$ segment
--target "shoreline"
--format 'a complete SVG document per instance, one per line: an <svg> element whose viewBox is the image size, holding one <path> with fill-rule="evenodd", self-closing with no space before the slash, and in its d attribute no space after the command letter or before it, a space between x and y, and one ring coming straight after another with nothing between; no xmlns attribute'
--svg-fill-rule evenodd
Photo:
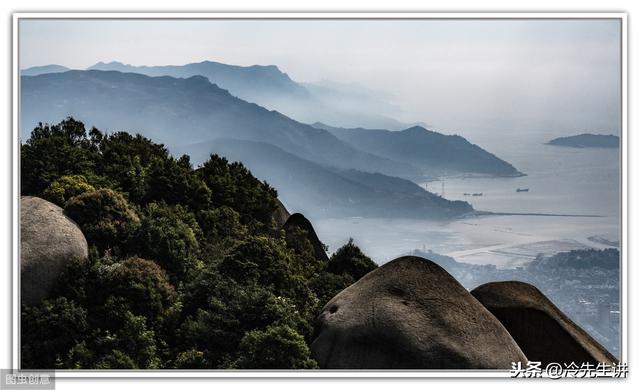
<svg viewBox="0 0 640 390"><path fill-rule="evenodd" d="M545 213L528 213L506 212L498 212L484 211L478 210L471 213L469 213L468 217L494 216L529 216L552 217L567 217L590 218L605 218L605 215L576 214L567 214Z"/></svg>

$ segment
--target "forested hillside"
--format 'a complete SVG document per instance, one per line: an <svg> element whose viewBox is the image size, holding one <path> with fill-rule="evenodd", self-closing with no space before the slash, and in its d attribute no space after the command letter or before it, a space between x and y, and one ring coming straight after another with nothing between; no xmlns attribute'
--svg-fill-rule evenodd
<svg viewBox="0 0 640 390"><path fill-rule="evenodd" d="M88 259L70 259L51 296L37 304L21 306L21 368L80 368L84 369L143 368L314 368L318 365L310 356L314 317L331 297L377 266L350 241L327 260L315 252L310 233L292 224L283 229L274 218L278 204L276 189L254 177L244 166L212 154L200 167L193 167L188 156L174 158L165 147L144 137L122 132L107 135L96 129L87 130L81 122L69 118L55 126L39 125L21 147L21 194L44 198L64 208L64 213L78 224L90 246Z"/></svg>

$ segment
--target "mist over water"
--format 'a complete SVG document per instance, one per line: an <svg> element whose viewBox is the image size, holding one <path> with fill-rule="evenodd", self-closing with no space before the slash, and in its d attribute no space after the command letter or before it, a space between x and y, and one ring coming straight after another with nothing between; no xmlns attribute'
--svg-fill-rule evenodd
<svg viewBox="0 0 640 390"><path fill-rule="evenodd" d="M316 220L314 224L321 239L334 251L352 237L379 265L415 249L428 250L454 257L458 261L479 264L495 264L501 267L512 267L525 264L541 253L548 255L573 249L614 247L620 240L619 185L619 149L578 149L545 145L555 135L547 132L520 135L512 131L479 133L475 141L511 163L528 176L513 178L444 178L445 198L469 201L476 210L510 213L538 213L584 215L598 215L595 217L524 216L518 215L476 217L443 222L397 219L369 219L357 218ZM442 192L442 181L427 182L428 190L438 193ZM482 196L465 196L464 193L482 193ZM519 188L528 188L530 192L515 192Z"/></svg>

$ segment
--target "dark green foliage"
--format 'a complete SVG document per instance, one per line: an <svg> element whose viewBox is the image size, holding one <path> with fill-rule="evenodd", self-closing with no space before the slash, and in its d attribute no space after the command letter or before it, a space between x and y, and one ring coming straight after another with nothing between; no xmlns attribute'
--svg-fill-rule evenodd
<svg viewBox="0 0 640 390"><path fill-rule="evenodd" d="M115 346L132 358L135 363L136 368L157 368L159 363L156 353L157 347L153 330L149 330L144 316L136 316L129 312L125 312L123 326L117 333L115 338L117 341Z"/></svg>
<svg viewBox="0 0 640 390"><path fill-rule="evenodd" d="M82 123L69 119L55 126L39 126L22 148L22 195L44 196L65 207L65 213L80 226L90 245L90 259L71 261L57 282L51 300L22 308L22 368L119 369L174 368L192 369L251 368L316 368L309 356L309 345L312 340L314 319L325 303L371 268L370 260L351 242L329 261L317 258L307 232L298 227L280 231L273 218L277 205L276 190L253 176L244 166L214 155L201 167L193 168L187 155L175 160L164 147L143 137L122 132L106 135L94 128L87 134Z"/></svg>
<svg viewBox="0 0 640 390"><path fill-rule="evenodd" d="M106 135L94 128L88 134L83 123L69 118L57 125L41 125L34 129L31 137L21 147L21 174L22 194L42 197L45 190L49 185L63 176L83 175L93 187L108 187L125 195L130 202L142 206L154 202L164 202L170 205L180 204L192 210L204 210L216 207L227 206L239 213L243 224L255 222L270 226L272 214L276 208L277 192L266 183L257 179L241 163L230 163L224 158L213 155L199 169L194 170L187 155L176 159L170 156L166 148L142 136L122 132Z"/></svg>
<svg viewBox="0 0 640 390"><path fill-rule="evenodd" d="M83 194L83 193L95 191L95 187L88 183L86 178L81 175L68 175L61 177L49 185L45 190L43 194L44 198L62 207L63 207L68 199Z"/></svg>
<svg viewBox="0 0 640 390"><path fill-rule="evenodd" d="M359 279L363 276L377 267L377 265L368 257L353 243L353 239L351 237L347 244L337 250L331 257L328 264L327 270L332 273L339 275L345 274L351 276L354 280L354 281Z"/></svg>
<svg viewBox="0 0 640 390"><path fill-rule="evenodd" d="M119 350L112 350L107 353L94 365L96 369L134 369L138 368L134 360L125 353Z"/></svg>
<svg viewBox="0 0 640 390"><path fill-rule="evenodd" d="M135 237L136 245L140 246L143 255L156 261L169 273L173 280L182 280L190 273L195 272L199 250L199 243L198 239L202 234L193 214L180 205L174 206L153 203L148 205L145 209L141 224Z"/></svg>
<svg viewBox="0 0 640 390"><path fill-rule="evenodd" d="M182 204L190 206L194 209L202 209L210 206L212 198L212 193L205 183L193 173L193 170L188 156L183 156L179 159L169 158L161 159L157 158L152 161L149 168L149 188L145 198L145 202L149 202L161 200L169 204Z"/></svg>
<svg viewBox="0 0 640 390"><path fill-rule="evenodd" d="M295 281L293 279L296 265L292 255L288 250L284 241L262 236L251 236L237 245L222 261L219 267L221 274L232 279L238 283L251 284L257 284L271 286L273 290L278 292L289 291Z"/></svg>
<svg viewBox="0 0 640 390"><path fill-rule="evenodd" d="M168 153L162 145L155 144L140 135L133 136L124 132L118 132L102 138L99 147L101 158L97 163L96 170L98 174L108 177L117 178L118 187L122 192L126 193L133 202L140 203L147 193L151 177L149 166L157 159L168 159Z"/></svg>
<svg viewBox="0 0 640 390"><path fill-rule="evenodd" d="M109 298L120 298L126 309L137 315L145 316L152 324L160 323L171 306L175 303L177 296L174 288L170 283L163 269L153 261L146 260L139 258L131 258L122 262L118 262L108 265L100 265L95 268L95 282L94 305L104 304Z"/></svg>
<svg viewBox="0 0 640 390"><path fill-rule="evenodd" d="M182 345L190 349L195 348L202 349L204 358L203 361L208 364L202 368L218 368L223 361L231 356L239 341L239 321L226 312L226 305L221 302L212 302L212 305L218 303L219 307L215 307L210 310L205 310L199 309L194 317L185 319L179 330L179 345Z"/></svg>
<svg viewBox="0 0 640 390"><path fill-rule="evenodd" d="M538 255L534 261L528 264L528 269L533 270L556 269L560 268L587 269L593 268L612 269L618 269L620 265L620 254L619 250L612 248L601 250L592 249L580 250L574 250L567 252L561 252L549 257Z"/></svg>
<svg viewBox="0 0 640 390"><path fill-rule="evenodd" d="M54 287L53 296L63 296L78 303L86 307L87 292L91 293L90 274L91 267L87 260L85 260L78 258L73 258L68 264L63 271Z"/></svg>
<svg viewBox="0 0 640 390"><path fill-rule="evenodd" d="M295 252L286 246L286 241L263 236L250 236L245 240L241 242L223 258L218 268L222 275L233 280L238 284L249 285L263 285L276 295L287 297L294 301L302 315L310 315L309 310L316 305L317 299L308 286L308 281L304 276L304 258L295 255Z"/></svg>
<svg viewBox="0 0 640 390"><path fill-rule="evenodd" d="M92 173L95 165L94 155L95 151L95 145L87 136L84 124L69 118L57 125L51 126L41 124L33 130L30 138L21 147L21 193L27 195L35 195L40 194L52 183L60 177L66 175Z"/></svg>
<svg viewBox="0 0 640 390"><path fill-rule="evenodd" d="M78 224L90 243L103 250L117 248L127 244L131 236L138 227L140 220L136 212L128 203L122 195L110 189L105 189L84 193L68 200L65 206L65 213Z"/></svg>
<svg viewBox="0 0 640 390"><path fill-rule="evenodd" d="M247 231L240 221L240 214L227 206L222 206L218 208L203 210L198 214L198 219L202 230L205 236L208 241L220 241L229 238L240 238L247 234Z"/></svg>
<svg viewBox="0 0 640 390"><path fill-rule="evenodd" d="M277 192L266 183L258 180L241 164L236 162L230 163L224 158L213 154L198 171L204 182L212 193L212 202L214 207L228 206L240 213L243 224L254 220L269 225L272 221L273 214L277 207Z"/></svg>
<svg viewBox="0 0 640 390"><path fill-rule="evenodd" d="M157 355L157 344L154 331L149 329L144 316L136 316L128 311L122 311L122 306L115 300L110 300L105 307L108 311L108 318L118 325L105 330L98 328L83 342L75 345L69 352L66 359L63 363L63 367L105 369L135 369L158 368L160 361Z"/></svg>
<svg viewBox="0 0 640 390"><path fill-rule="evenodd" d="M302 262L299 265L303 274L308 278L312 278L323 272L326 267L326 262L318 259L314 254L315 250L311 242L307 231L297 226L292 226L287 228L285 235L287 246L293 249L297 259ZM326 246L323 245L322 251L326 251Z"/></svg>
<svg viewBox="0 0 640 390"><path fill-rule="evenodd" d="M240 241L249 234L249 229L240 222L240 214L227 206L222 206L218 208L203 210L197 213L197 218L203 234L203 244L201 248L201 260L206 263L214 263L220 261L236 243Z"/></svg>
<svg viewBox="0 0 640 390"><path fill-rule="evenodd" d="M54 300L44 301L39 306L22 306L21 316L22 365L34 369L51 369L57 367L60 361L65 358L69 350L84 337L88 327L87 320L87 311L73 302L64 297L60 297Z"/></svg>
<svg viewBox="0 0 640 390"><path fill-rule="evenodd" d="M301 369L308 369L317 368L317 363L310 358L310 351L303 338L296 331L285 325L271 326L264 330L256 330L249 332L243 337L239 347L238 359L233 365L234 368L249 369L264 368L262 369L282 369L286 368Z"/></svg>
<svg viewBox="0 0 640 390"><path fill-rule="evenodd" d="M204 352L205 360L214 367L220 366L233 357L244 334L253 329L261 329L273 324L284 324L305 333L311 332L306 320L302 318L295 304L289 299L276 296L265 288L254 285L243 286L230 281L224 281L216 285L215 291L210 291L211 296L207 297L207 303L196 309L194 314L189 316L179 330L180 344L186 349L196 349Z"/></svg>
<svg viewBox="0 0 640 390"><path fill-rule="evenodd" d="M208 367L209 365L204 356L204 352L193 349L183 352L179 353L174 364L174 368L181 369L200 369L204 367Z"/></svg>

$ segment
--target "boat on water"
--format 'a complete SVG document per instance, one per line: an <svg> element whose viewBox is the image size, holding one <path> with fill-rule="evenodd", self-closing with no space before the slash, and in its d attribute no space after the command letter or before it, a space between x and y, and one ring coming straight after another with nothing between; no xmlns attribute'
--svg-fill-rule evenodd
<svg viewBox="0 0 640 390"><path fill-rule="evenodd" d="M516 192L529 192L529 188L518 188L517 187Z"/></svg>
<svg viewBox="0 0 640 390"><path fill-rule="evenodd" d="M483 196L483 193L473 193L472 196Z"/></svg>

